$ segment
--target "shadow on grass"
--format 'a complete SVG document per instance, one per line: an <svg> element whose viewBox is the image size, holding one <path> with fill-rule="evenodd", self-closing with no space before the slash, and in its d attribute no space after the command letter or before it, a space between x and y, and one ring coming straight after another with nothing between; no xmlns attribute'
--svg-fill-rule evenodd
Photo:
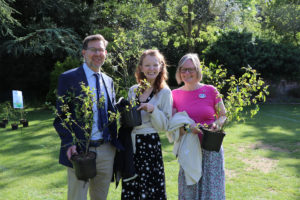
<svg viewBox="0 0 300 200"><path fill-rule="evenodd" d="M5 163L6 169L10 171L9 173L6 173L1 176L0 183L0 189L2 189L6 187L11 187L11 185L19 181L17 180L27 179L27 180L31 178L32 177L40 177L38 178L45 177L45 178L50 174L55 173L59 171L66 171L65 168L57 163L53 163L52 159L49 161L45 161L42 163L37 162L31 163L26 163L26 161L20 162L19 163L15 162ZM58 177L60 178L53 180L55 181L51 181L51 187L53 188L57 188L64 187L66 184L66 178L64 177ZM30 158L28 161L30 162Z"/></svg>
<svg viewBox="0 0 300 200"><path fill-rule="evenodd" d="M242 137L247 138L255 138L256 141L261 143L261 147L265 149L265 150L269 150L268 157L272 159L278 159L276 160L287 158L300 159L300 125L300 105L263 105L260 112L254 118L247 121L245 125L252 126L255 131L247 132L242 135ZM289 164L285 166L292 168L296 169L300 174L300 165L298 161L293 164Z"/></svg>
<svg viewBox="0 0 300 200"><path fill-rule="evenodd" d="M54 140L55 138L59 139L53 127L49 125L49 122L42 122L34 125L30 125L30 126L25 128L21 128L17 130L1 130L0 133L0 140L4 145L5 143L5 148L1 149L0 154L7 155L15 155L20 153L24 153L24 151L29 151L43 148L47 148L49 147L53 148L53 141L49 142L50 140Z"/></svg>
<svg viewBox="0 0 300 200"><path fill-rule="evenodd" d="M0 129L0 153L1 159L0 169L1 173L0 188L9 187L20 179L24 179L32 177L42 177L66 169L58 163L58 157L60 144L60 140L52 125L54 117L50 111L44 110L32 110L34 111L29 111L27 115L29 120L29 127L24 128L20 128L17 130L12 130L8 127L5 129ZM65 186L65 180L58 179L52 184L54 188Z"/></svg>

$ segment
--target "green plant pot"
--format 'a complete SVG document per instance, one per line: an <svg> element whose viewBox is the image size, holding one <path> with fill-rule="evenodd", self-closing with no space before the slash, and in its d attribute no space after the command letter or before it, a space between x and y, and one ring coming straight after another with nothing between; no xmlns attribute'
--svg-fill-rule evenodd
<svg viewBox="0 0 300 200"><path fill-rule="evenodd" d="M129 110L124 111L121 113L121 117L122 125L125 127L133 127L138 126L142 124L141 113L141 111L136 109L140 106L136 106L134 107L133 107Z"/></svg>
<svg viewBox="0 0 300 200"><path fill-rule="evenodd" d="M214 151L219 152L222 144L223 139L226 134L225 133L220 131L216 132L210 131L206 129L201 127L202 128L200 128L203 134L202 144L202 148L209 151Z"/></svg>
<svg viewBox="0 0 300 200"><path fill-rule="evenodd" d="M78 180L82 180L87 182L90 179L96 176L97 172L96 171L96 160L97 154L94 152L88 152L87 155L83 154L73 155L71 158L72 163L75 170L75 174Z"/></svg>

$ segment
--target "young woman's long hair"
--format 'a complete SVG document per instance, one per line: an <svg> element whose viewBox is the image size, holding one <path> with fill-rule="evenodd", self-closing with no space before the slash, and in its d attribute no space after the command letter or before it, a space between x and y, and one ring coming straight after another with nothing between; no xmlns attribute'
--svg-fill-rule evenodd
<svg viewBox="0 0 300 200"><path fill-rule="evenodd" d="M136 82L143 86L144 86L144 84L143 80L147 78L141 70L144 58L148 55L157 57L160 63L161 70L156 78L153 86L153 90L154 94L158 93L166 84L166 82L168 78L168 73L166 67L167 67L166 62L164 56L158 51L160 50L145 50L142 54L139 61L138 65L135 72ZM142 91L143 93L143 88Z"/></svg>

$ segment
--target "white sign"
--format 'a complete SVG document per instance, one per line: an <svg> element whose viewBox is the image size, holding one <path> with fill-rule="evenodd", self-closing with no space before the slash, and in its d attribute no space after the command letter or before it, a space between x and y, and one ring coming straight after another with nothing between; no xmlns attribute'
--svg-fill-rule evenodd
<svg viewBox="0 0 300 200"><path fill-rule="evenodd" d="M22 91L13 90L12 92L13 96L13 106L14 108L18 108L23 109L23 100Z"/></svg>

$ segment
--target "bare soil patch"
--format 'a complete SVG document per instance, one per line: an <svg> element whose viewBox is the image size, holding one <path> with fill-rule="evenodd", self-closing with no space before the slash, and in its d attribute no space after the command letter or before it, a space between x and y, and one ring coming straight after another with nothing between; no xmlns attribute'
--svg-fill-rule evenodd
<svg viewBox="0 0 300 200"><path fill-rule="evenodd" d="M274 146L266 144L264 144L260 142L257 143L252 145L251 144L251 149L263 149L275 151L279 152L283 152L287 153L291 152L289 150Z"/></svg>
<svg viewBox="0 0 300 200"><path fill-rule="evenodd" d="M226 179L230 179L229 180L237 176L237 172L235 170L225 169L225 173Z"/></svg>
<svg viewBox="0 0 300 200"><path fill-rule="evenodd" d="M261 157L257 157L252 159L246 158L242 159L243 162L248 165L246 171L251 171L255 169L260 171L264 173L268 173L274 169L272 168L275 168L278 162L278 160L276 160L268 158Z"/></svg>

